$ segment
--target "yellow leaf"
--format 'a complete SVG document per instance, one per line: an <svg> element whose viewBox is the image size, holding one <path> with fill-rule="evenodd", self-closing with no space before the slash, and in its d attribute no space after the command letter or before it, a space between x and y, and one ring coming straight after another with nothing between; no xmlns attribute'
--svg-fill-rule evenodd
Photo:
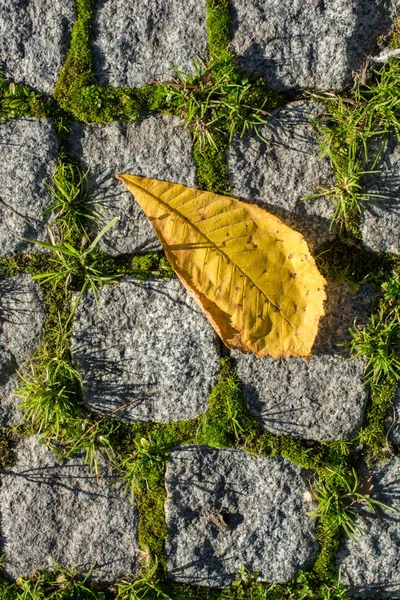
<svg viewBox="0 0 400 600"><path fill-rule="evenodd" d="M324 315L323 302L326 297L324 289L326 282L319 272L302 235L285 225L275 216L256 206L231 197L223 196L177 184L130 175L116 175L129 189L151 222L164 248L167 257L178 276L203 310L226 345L247 352L251 351L260 356L309 356L318 330L319 318Z"/></svg>

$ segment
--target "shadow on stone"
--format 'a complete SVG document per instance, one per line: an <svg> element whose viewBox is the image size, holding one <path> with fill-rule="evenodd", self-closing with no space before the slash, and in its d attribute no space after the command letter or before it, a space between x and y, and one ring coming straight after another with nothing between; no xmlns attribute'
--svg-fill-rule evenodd
<svg viewBox="0 0 400 600"><path fill-rule="evenodd" d="M390 31L393 25L393 8L394 4L393 0L376 0L372 2L369 0L358 0L352 5L355 16L353 35L347 40L346 49L348 69L350 73L358 71L361 67L367 56L375 54L378 50L378 46L377 41L380 36L385 35Z"/></svg>

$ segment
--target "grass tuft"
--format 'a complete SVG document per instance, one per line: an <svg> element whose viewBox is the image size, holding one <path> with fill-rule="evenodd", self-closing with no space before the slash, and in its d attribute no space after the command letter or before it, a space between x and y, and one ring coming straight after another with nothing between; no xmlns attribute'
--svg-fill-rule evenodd
<svg viewBox="0 0 400 600"><path fill-rule="evenodd" d="M370 141L381 138L383 145L388 135L393 130L400 140L400 109L398 100L400 93L400 60L392 57L381 68L373 71L370 82L366 83L358 79L354 90L346 97L331 92L311 94L312 99L326 103L327 112L312 121L322 135L321 155L328 157L332 165L335 177L335 185L331 188L319 187L308 199L329 195L335 203L335 211L333 220L355 237L359 237L359 218L362 203L380 195L363 192L362 178L365 174L374 172L379 156L371 163L368 148Z"/></svg>
<svg viewBox="0 0 400 600"><path fill-rule="evenodd" d="M264 124L272 109L279 105L281 101L279 93L275 90L267 88L260 79L254 82L236 72L234 59L222 63L212 61L208 64L193 62L194 75L175 70L176 76L174 83L169 85L168 102L170 107L175 113L183 116L184 120L190 127L195 142L199 142L200 152L211 147L216 150L215 134L225 135L231 144L235 135L241 136L250 131L260 136L259 129Z"/></svg>

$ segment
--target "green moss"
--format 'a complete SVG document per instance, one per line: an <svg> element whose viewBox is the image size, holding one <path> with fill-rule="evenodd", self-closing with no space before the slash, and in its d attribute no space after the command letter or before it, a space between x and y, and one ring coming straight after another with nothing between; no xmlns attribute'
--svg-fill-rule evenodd
<svg viewBox="0 0 400 600"><path fill-rule="evenodd" d="M92 19L95 0L76 0L76 19L72 30L70 47L64 64L61 70L56 86L54 96L65 110L70 110L70 98L75 93L86 87L90 86L94 84L92 51L90 45L90 39L92 28Z"/></svg>
<svg viewBox="0 0 400 600"><path fill-rule="evenodd" d="M0 279L11 277L25 273L27 274L34 275L47 270L50 265L49 255L42 253L36 253L34 254L17 254L9 258L0 257Z"/></svg>
<svg viewBox="0 0 400 600"><path fill-rule="evenodd" d="M220 135L215 138L217 148L208 145L204 150L199 140L196 141L193 148L193 157L196 164L198 188L225 195L230 193L230 187L228 171L225 159L225 154L227 147L227 143L224 137Z"/></svg>
<svg viewBox="0 0 400 600"><path fill-rule="evenodd" d="M0 123L12 118L23 117L27 117L44 118L48 116L52 113L52 109L50 101L43 95L34 91L28 86L14 83L6 80L0 67Z"/></svg>
<svg viewBox="0 0 400 600"><path fill-rule="evenodd" d="M19 436L13 428L7 427L0 427L0 469L11 466L13 462L13 449L19 438Z"/></svg>
<svg viewBox="0 0 400 600"><path fill-rule="evenodd" d="M207 10L207 21L206 21L208 37L208 42L210 53L210 57L213 59L220 59L226 57L229 51L230 39L230 17L229 4L228 0L207 0L206 6Z"/></svg>
<svg viewBox="0 0 400 600"><path fill-rule="evenodd" d="M18 593L15 585L14 585L8 581L1 578L0 579L0 596L2 600L19 600L18 597Z"/></svg>
<svg viewBox="0 0 400 600"><path fill-rule="evenodd" d="M243 397L241 386L229 357L221 358L221 370L217 383L210 394L208 411L202 420L202 426L198 434L197 443L218 447L240 446L244 443L248 444L261 433L260 425L249 413Z"/></svg>
<svg viewBox="0 0 400 600"><path fill-rule="evenodd" d="M329 581L332 577L336 570L335 559L339 544L340 539L338 531L332 529L331 524L328 520L319 523L319 527L318 529L320 549L318 555L314 564L313 571L318 578L322 581Z"/></svg>
<svg viewBox="0 0 400 600"><path fill-rule="evenodd" d="M138 89L96 86L93 71L93 56L90 42L94 4L94 0L76 0L77 16L72 32L70 48L56 85L54 96L58 101L62 109L71 114L75 118L84 122L102 123L115 121L123 123L135 122L140 119L143 113L166 108L166 93L165 86L145 86Z"/></svg>
<svg viewBox="0 0 400 600"><path fill-rule="evenodd" d="M361 428L357 436L358 442L364 446L366 457L371 464L380 460L385 460L388 458L389 444L386 431L386 424L388 416L394 400L399 381L394 377L388 376L381 383L372 389L370 399L368 403L364 424Z"/></svg>

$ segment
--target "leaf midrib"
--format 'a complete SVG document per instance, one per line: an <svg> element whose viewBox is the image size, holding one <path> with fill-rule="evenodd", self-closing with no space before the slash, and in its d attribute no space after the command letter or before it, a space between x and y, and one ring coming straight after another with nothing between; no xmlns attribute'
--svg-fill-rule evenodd
<svg viewBox="0 0 400 600"><path fill-rule="evenodd" d="M253 284L267 300L269 304L275 308L283 319L295 330L295 328L289 320L281 313L281 309L273 302L270 299L255 281L219 246L212 240L191 221L177 209L171 206L165 201L139 185L130 181L131 184L148 194L153 198L179 217L183 219L211 244L230 262L248 279L253 283Z"/></svg>

